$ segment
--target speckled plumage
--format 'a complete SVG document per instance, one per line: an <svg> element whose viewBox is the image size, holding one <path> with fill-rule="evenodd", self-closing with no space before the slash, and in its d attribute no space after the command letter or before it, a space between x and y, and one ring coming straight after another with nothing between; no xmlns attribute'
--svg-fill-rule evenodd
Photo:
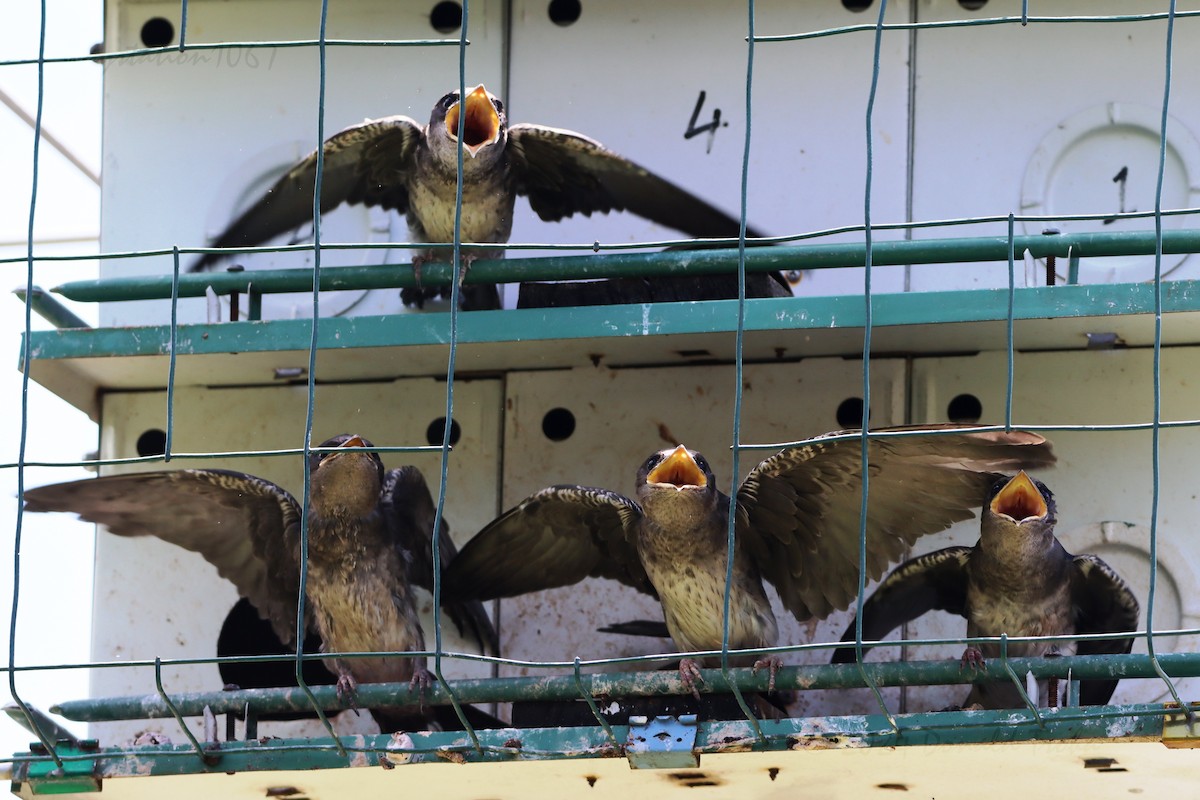
<svg viewBox="0 0 1200 800"><path fill-rule="evenodd" d="M342 130L324 142L321 210L329 211L343 203L364 203L405 214L412 243L453 242L457 179L457 108L468 109L464 130L462 242L505 244L511 233L516 195L527 196L534 212L547 222L573 215L624 210L700 239L738 237L740 221L582 134L542 125L522 124L508 126L502 102L480 85L468 93L467 102L459 107L457 91L446 94L435 104L427 126L401 114L367 121ZM254 246L311 222L318 152L314 151L289 169L266 193L212 241L214 247ZM465 309L499 308L499 296L494 286L463 285L462 304ZM449 248L431 248L415 252L414 263L451 260ZM475 259L504 257L503 248L463 250L466 265ZM783 296L792 293L781 276L773 274L770 288L757 291L762 296ZM406 303L416 304L446 290L430 291L411 289L401 293ZM202 256L189 269L197 272L213 267L223 256L215 253ZM761 236L750 228L747 237Z"/></svg>
<svg viewBox="0 0 1200 800"><path fill-rule="evenodd" d="M412 466L385 471L377 454L355 449L312 456L308 524L309 541L306 606L309 627L321 635L325 652L418 651L425 647L414 598L413 585L432 588L434 505L422 475ZM152 535L203 555L248 598L283 643L294 646L300 569L300 505L285 489L258 477L224 470L182 470L115 475L36 488L25 493L27 511L70 511L121 536ZM339 678L339 688L352 691L356 682L409 681L423 666L423 659L395 658L326 659L326 664ZM477 637L480 647L495 650L496 635L479 602L445 603L447 615L464 631ZM371 447L362 437L342 435L322 443L321 447ZM443 566L453 557L455 550L444 525L439 534ZM413 720L375 711L382 727L389 727L389 719Z"/></svg>
<svg viewBox="0 0 1200 800"><path fill-rule="evenodd" d="M574 583L588 576L613 578L660 599L670 635L682 650L712 650L721 648L729 497L720 492L704 457L681 447L652 455L638 471L636 501L605 489L563 485L542 489L491 523L465 546L446 573L446 592L463 599L505 597ZM860 440L832 434L767 458L750 472L737 493L734 577L731 593L730 647L774 646L778 629L763 587L764 578L775 586L784 605L800 620L823 617L853 600L858 580L857 557L861 484ZM966 518L981 503L998 470L1024 463L1048 466L1054 459L1044 438L1021 431L937 434L935 425L920 434L870 440L871 487L867 529L868 571L875 578L916 538ZM923 502L912 502L918 490Z"/></svg>
<svg viewBox="0 0 1200 800"><path fill-rule="evenodd" d="M966 617L968 637L1061 635L1134 631L1138 625L1139 603L1124 581L1103 561L1092 555L1071 556L1055 537L1056 509L1052 495L1045 485L1022 474L996 481L983 507L980 541L973 547L951 547L921 556L901 565L886 578L863 606L863 639L878 640L899 626L935 608ZM1133 639L1086 642L1012 642L1007 646L1010 657L1130 652ZM1016 708L1025 706L1019 691L1010 683L975 684L963 705L990 708ZM1105 704L1112 697L1117 681L1083 681L1080 693L1083 704ZM985 659L1001 656L999 644L983 643L977 650ZM853 650L845 648L835 651L834 663L849 663L855 659ZM856 628L852 622L842 639L853 640ZM1042 702L1047 698L1046 681L1039 682ZM970 647L963 660L968 663L975 657Z"/></svg>

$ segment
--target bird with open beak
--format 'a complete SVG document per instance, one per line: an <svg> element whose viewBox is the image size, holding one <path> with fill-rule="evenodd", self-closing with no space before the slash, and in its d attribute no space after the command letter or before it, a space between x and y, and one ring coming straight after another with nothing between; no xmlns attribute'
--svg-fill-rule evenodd
<svg viewBox="0 0 1200 800"><path fill-rule="evenodd" d="M936 608L967 618L967 637L1017 637L1126 632L1138 629L1139 602L1127 585L1105 562L1093 555L1070 555L1055 536L1056 505L1049 488L1021 471L1015 477L998 480L990 491L982 513L980 539L974 547L951 547L912 559L891 572L862 607L863 640L877 641L894 629ZM1010 657L1114 653L1129 653L1134 639L1130 638L1074 642L1009 642L1007 650ZM1014 683L976 683L963 705L995 709L1024 707L1024 700ZM1117 680L1091 680L1080 683L1080 703L1105 704L1111 699ZM962 657L964 668L1001 655L999 643L968 646ZM1058 705L1057 682L1040 681L1041 705ZM835 652L834 663L854 662L854 650L844 647ZM842 638L850 642L856 636L853 622Z"/></svg>
<svg viewBox="0 0 1200 800"><path fill-rule="evenodd" d="M365 121L334 134L323 145L322 213L348 202L393 209L405 215L412 243L445 243L454 242L459 128L461 120L463 160L461 242L494 243L497 247L463 251L460 279L475 258L501 258L511 233L516 196L524 195L542 220L557 221L574 214L625 210L693 237L738 237L738 220L580 133L535 124L508 125L502 102L480 84L461 100L457 91L446 94L435 104L427 126L400 115ZM214 247L236 247L260 244L311 221L318 154L316 150L291 168L212 242ZM496 286L463 285L461 298L463 309L500 308ZM783 296L791 293L781 275L751 276L747 296ZM451 260L450 248L416 250L412 263L419 282L422 263ZM405 303L418 306L445 289L433 291L416 288L401 291ZM203 255L190 268L193 272L211 268L223 257L219 252Z"/></svg>
<svg viewBox="0 0 1200 800"><path fill-rule="evenodd" d="M847 607L857 594L861 488L861 441L838 432L786 449L757 465L742 482L734 501L719 490L705 457L680 445L649 456L637 473L636 500L605 489L561 484L538 491L485 527L463 549L446 572L446 592L460 600L497 598L572 584L590 576L612 578L660 599L669 635L682 651L722 649L729 504L735 503L735 542L730 593L729 648L764 648L777 644L777 624L763 585L764 578L775 587L785 607L803 622ZM1023 431L936 433L929 427L922 434L869 439L870 486L866 536L868 578L878 578L917 538L973 516L999 471L1023 465L1049 466L1055 459L1045 438ZM699 662L686 657L679 667L685 685L695 691ZM733 658L735 666L756 663L755 657ZM775 670L779 661L765 658L757 663Z"/></svg>
<svg viewBox="0 0 1200 800"><path fill-rule="evenodd" d="M414 466L386 470L367 439L345 433L320 444L335 451L311 454L306 595L307 624L323 639L325 652L422 651L425 645L412 586L432 589L434 504L423 476ZM300 576L301 507L292 495L272 482L243 473L209 468L114 475L35 488L25 492L25 510L72 512L121 536L152 535L202 555L251 602L282 642L294 647ZM430 683L423 658L379 657L344 659L331 655L324 663L337 677L338 695L353 703L357 683L390 682ZM479 602L445 603L449 617L464 631L495 652L496 635L490 621ZM424 715L409 709L372 709L383 731L414 727ZM444 525L439 532L441 561L446 564L456 552Z"/></svg>

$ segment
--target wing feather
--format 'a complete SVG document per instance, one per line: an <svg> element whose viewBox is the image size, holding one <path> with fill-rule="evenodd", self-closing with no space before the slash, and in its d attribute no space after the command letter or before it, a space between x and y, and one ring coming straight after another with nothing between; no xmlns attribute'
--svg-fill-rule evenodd
<svg viewBox="0 0 1200 800"><path fill-rule="evenodd" d="M966 568L972 547L952 547L929 553L906 562L891 572L862 606L862 635L864 641L879 641L897 627L914 620L931 610L937 609L964 616L967 591L967 575ZM855 651L851 648L840 648L834 652L832 663L852 663L855 659ZM842 641L855 641L855 622L852 620L842 637Z"/></svg>
<svg viewBox="0 0 1200 800"><path fill-rule="evenodd" d="M424 477L416 466L405 466L386 472L382 491L383 505L388 514L389 529L395 538L395 543L408 567L410 582L432 592L434 568L432 541L436 507ZM497 632L479 600L449 602L443 597L443 607L462 634L473 636L481 648L497 654L499 649ZM457 553L449 532L449 527L443 518L439 533L439 553L443 577Z"/></svg>
<svg viewBox="0 0 1200 800"><path fill-rule="evenodd" d="M24 492L27 511L76 513L82 519L102 525L118 536L153 536L202 555L251 602L286 644L294 641L299 581L299 546L300 508L292 496L274 483L243 473L221 470L182 470L114 475L40 487Z"/></svg>
<svg viewBox="0 0 1200 800"><path fill-rule="evenodd" d="M565 485L542 489L489 524L464 547L446 572L447 589L454 597L487 599L512 596L572 584L590 576L611 578L656 596L639 558L633 540L634 525L643 514L636 502L609 490Z"/></svg>
<svg viewBox="0 0 1200 800"><path fill-rule="evenodd" d="M748 515L747 543L765 577L779 590L785 606L800 619L823 616L848 606L857 594L862 476L860 439L831 438L858 432L846 431L824 436L766 459L751 472L738 491L738 501ZM937 434L938 428L963 426L926 426L892 430L919 430L927 434L869 440L869 500L866 525L866 565L868 579L876 580L921 536L943 530L974 515L984 502L989 488L1001 472L1048 467L1055 460L1049 444L1042 436L1022 431Z"/></svg>
<svg viewBox="0 0 1200 800"><path fill-rule="evenodd" d="M344 203L360 203L407 213L408 196L403 177L413 164L413 154L424 135L424 129L409 117L397 115L368 121L344 129L326 140L321 149L324 153L321 210L327 212ZM215 247L255 246L312 221L318 151L314 151L294 165L256 202L227 227L211 244ZM202 271L215 265L223 256L217 252L202 256L190 268L190 272Z"/></svg>

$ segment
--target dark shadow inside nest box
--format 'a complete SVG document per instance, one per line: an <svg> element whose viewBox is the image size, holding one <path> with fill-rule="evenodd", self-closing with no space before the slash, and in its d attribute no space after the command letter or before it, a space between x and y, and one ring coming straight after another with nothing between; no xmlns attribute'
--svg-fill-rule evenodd
<svg viewBox="0 0 1200 800"><path fill-rule="evenodd" d="M252 604L245 598L241 598L227 614L217 641L217 657L280 655L294 654L294 650L282 643L269 623L261 618ZM262 662L223 662L218 665L223 684L245 689L288 687L298 687L294 660L285 659ZM307 685L333 685L337 679L319 659L304 662L302 674ZM314 654L320 653L322 642L316 632L308 632L304 642L304 652ZM315 716L312 712L295 712L261 716L262 719L297 719Z"/></svg>

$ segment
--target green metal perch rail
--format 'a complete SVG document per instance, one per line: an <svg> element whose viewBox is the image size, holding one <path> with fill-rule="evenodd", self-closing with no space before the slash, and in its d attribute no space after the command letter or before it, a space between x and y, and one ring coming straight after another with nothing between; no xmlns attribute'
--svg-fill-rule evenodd
<svg viewBox="0 0 1200 800"><path fill-rule="evenodd" d="M1011 250L1019 258L1026 252L1035 258L1055 257L1068 258L1076 273L1078 258L1154 254L1156 245L1154 231L1036 235L971 237L873 242L872 263L876 266L965 262L1007 261ZM481 260L474 262L464 281L469 284L625 277L726 274L737 265L737 249L728 248L644 253L619 253ZM825 243L747 248L745 255L747 272L860 267L866 263L865 243ZM311 291L313 282L309 268L244 272L219 272L179 275L178 297L203 297L209 287L219 294L251 290L262 294ZM69 299L88 303L171 298L173 293L173 275L122 277L65 283L52 290ZM410 268L403 266L341 267L321 271L321 291L414 287L416 283ZM1163 231L1163 253L1200 253L1200 229ZM423 285L448 285L455 272L449 263L430 262L422 267ZM265 250L304 250L303 245ZM323 250L341 250L337 245L324 245Z"/></svg>

